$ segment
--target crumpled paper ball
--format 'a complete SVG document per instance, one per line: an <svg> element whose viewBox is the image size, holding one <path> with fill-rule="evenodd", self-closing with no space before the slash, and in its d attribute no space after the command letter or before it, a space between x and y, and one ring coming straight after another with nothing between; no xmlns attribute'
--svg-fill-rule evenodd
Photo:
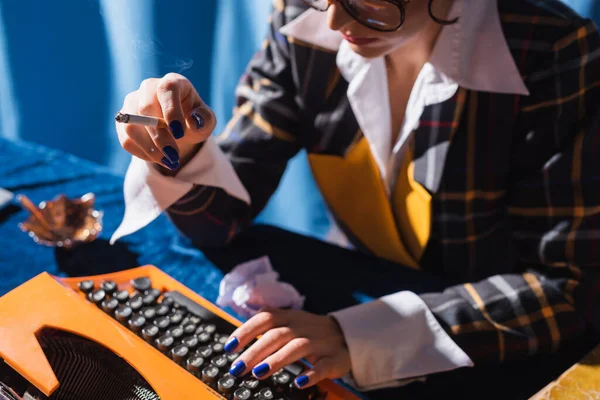
<svg viewBox="0 0 600 400"><path fill-rule="evenodd" d="M267 255L258 259L243 263L235 267L232 271L225 275L220 284L219 295L216 304L222 307L229 307L236 313L245 318L249 318L265 307L301 309L304 304L305 297L300 295L298 291L290 284L278 281L279 275L273 268Z"/></svg>

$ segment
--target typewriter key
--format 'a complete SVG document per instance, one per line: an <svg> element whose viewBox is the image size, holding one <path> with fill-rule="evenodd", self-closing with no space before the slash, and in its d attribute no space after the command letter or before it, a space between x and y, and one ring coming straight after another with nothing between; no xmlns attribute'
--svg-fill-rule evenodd
<svg viewBox="0 0 600 400"><path fill-rule="evenodd" d="M94 282L90 280L86 280L78 283L78 289L87 294L94 290Z"/></svg>
<svg viewBox="0 0 600 400"><path fill-rule="evenodd" d="M118 321L125 324L133 314L133 310L129 306L123 305L119 305L115 312L115 316Z"/></svg>
<svg viewBox="0 0 600 400"><path fill-rule="evenodd" d="M192 334L196 331L197 327L195 324L191 323L189 323L183 327L184 333L188 335Z"/></svg>
<svg viewBox="0 0 600 400"><path fill-rule="evenodd" d="M291 379L291 375L286 372L282 371L275 373L271 378L272 382L276 385L286 385L290 383Z"/></svg>
<svg viewBox="0 0 600 400"><path fill-rule="evenodd" d="M159 333L159 328L155 325L149 325L142 329L142 336L148 343L153 344Z"/></svg>
<svg viewBox="0 0 600 400"><path fill-rule="evenodd" d="M182 363L187 355L188 355L189 351L188 347L183 345L178 345L171 350L171 357L174 361L178 363Z"/></svg>
<svg viewBox="0 0 600 400"><path fill-rule="evenodd" d="M146 324L146 320L142 315L136 314L138 315L134 315L129 319L128 324L130 329L137 333L139 333L144 325Z"/></svg>
<svg viewBox="0 0 600 400"><path fill-rule="evenodd" d="M200 356L196 354L197 355L192 355L186 362L186 369L191 372L195 374L199 373L200 372L200 368L204 362L204 359Z"/></svg>
<svg viewBox="0 0 600 400"><path fill-rule="evenodd" d="M260 382L256 379L251 378L243 381L241 386L249 389L253 390L257 388Z"/></svg>
<svg viewBox="0 0 600 400"><path fill-rule="evenodd" d="M103 301L106 296L105 290L99 289L88 294L88 300L98 305L99 304Z"/></svg>
<svg viewBox="0 0 600 400"><path fill-rule="evenodd" d="M155 320L154 319L154 324L160 328L162 330L166 329L168 328L170 324L170 320L168 316L162 316L164 317L160 317Z"/></svg>
<svg viewBox="0 0 600 400"><path fill-rule="evenodd" d="M141 309L143 305L142 296L138 294L136 294L132 296L126 304L130 306L133 310L133 311L137 311Z"/></svg>
<svg viewBox="0 0 600 400"><path fill-rule="evenodd" d="M174 303L174 299L170 297L164 297L161 302L160 304L163 305L170 307L172 307Z"/></svg>
<svg viewBox="0 0 600 400"><path fill-rule="evenodd" d="M180 326L176 326L167 330L167 334L171 336L176 339L177 339L183 336L184 332L183 328L180 327Z"/></svg>
<svg viewBox="0 0 600 400"><path fill-rule="evenodd" d="M109 295L116 291L117 287L117 285L114 281L110 280L106 280L108 281L103 281L101 284L101 289L103 289Z"/></svg>
<svg viewBox="0 0 600 400"><path fill-rule="evenodd" d="M142 301L143 305L148 306L152 305L155 303L156 299L156 297L151 294L147 294L142 297Z"/></svg>
<svg viewBox="0 0 600 400"><path fill-rule="evenodd" d="M196 325L200 324L202 320L200 317L193 315L191 315L190 318L190 322Z"/></svg>
<svg viewBox="0 0 600 400"><path fill-rule="evenodd" d="M164 316L168 314L170 310L170 309L167 305L161 304L156 307L156 315L159 316Z"/></svg>
<svg viewBox="0 0 600 400"><path fill-rule="evenodd" d="M234 377L230 375L226 375L219 380L217 386L219 391L223 394L230 394L233 389L236 383L236 382Z"/></svg>
<svg viewBox="0 0 600 400"><path fill-rule="evenodd" d="M184 338L181 340L181 343L191 349L193 349L197 347L199 343L197 337L193 336L189 336Z"/></svg>
<svg viewBox="0 0 600 400"><path fill-rule="evenodd" d="M213 353L212 348L207 346L205 346L200 348L199 348L196 353L205 358L206 358L210 357Z"/></svg>
<svg viewBox="0 0 600 400"><path fill-rule="evenodd" d="M247 388L243 387L245 388L240 388L235 391L233 399L236 400L248 400L250 399L252 395L251 391Z"/></svg>
<svg viewBox="0 0 600 400"><path fill-rule="evenodd" d="M257 398L261 400L273 400L274 398L274 394L271 388L267 387L265 387L258 392L258 394Z"/></svg>
<svg viewBox="0 0 600 400"><path fill-rule="evenodd" d="M226 356L222 355L220 355L211 359L211 364L219 368L222 368L226 366L229 362Z"/></svg>
<svg viewBox="0 0 600 400"><path fill-rule="evenodd" d="M126 291L128 290L120 290L113 294L113 297L117 299L118 301L122 303L126 302L129 298L129 293Z"/></svg>
<svg viewBox="0 0 600 400"><path fill-rule="evenodd" d="M169 315L170 323L176 325L180 324L183 319L183 314L176 312L178 313L173 313Z"/></svg>
<svg viewBox="0 0 600 400"><path fill-rule="evenodd" d="M224 348L224 345L221 343L213 343L211 346L213 350L213 352L218 353L222 352Z"/></svg>
<svg viewBox="0 0 600 400"><path fill-rule="evenodd" d="M174 338L168 335L164 335L155 340L156 345L159 350L163 352L166 352L173 346L174 342Z"/></svg>
<svg viewBox="0 0 600 400"><path fill-rule="evenodd" d="M162 293L159 289L153 288L144 292L146 293L144 294L148 294L154 296L156 300Z"/></svg>
<svg viewBox="0 0 600 400"><path fill-rule="evenodd" d="M204 326L204 332L211 334L215 332L216 330L216 326L213 324L208 324Z"/></svg>
<svg viewBox="0 0 600 400"><path fill-rule="evenodd" d="M201 374L202 378L201 379L205 382L209 384L210 384L214 383L219 372L219 370L216 366L212 365L209 365L203 369Z"/></svg>
<svg viewBox="0 0 600 400"><path fill-rule="evenodd" d="M197 336L198 339L200 343L205 343L210 341L211 337L211 335L210 334L206 332L203 332L198 335Z"/></svg>
<svg viewBox="0 0 600 400"><path fill-rule="evenodd" d="M112 315L119 305L119 303L117 299L113 298L109 298L102 301L101 306L102 309L106 312Z"/></svg>
<svg viewBox="0 0 600 400"><path fill-rule="evenodd" d="M150 279L149 278L144 276L145 277L141 277L134 279L133 278L130 282L131 286L138 291L142 292L151 288L152 283Z"/></svg>
<svg viewBox="0 0 600 400"><path fill-rule="evenodd" d="M154 308L150 307L143 309L142 314L147 320L150 320L154 318L156 314L156 312Z"/></svg>
<svg viewBox="0 0 600 400"><path fill-rule="evenodd" d="M230 353L226 354L226 356L230 362L232 362L236 360L240 355L240 353L238 352L234 353Z"/></svg>

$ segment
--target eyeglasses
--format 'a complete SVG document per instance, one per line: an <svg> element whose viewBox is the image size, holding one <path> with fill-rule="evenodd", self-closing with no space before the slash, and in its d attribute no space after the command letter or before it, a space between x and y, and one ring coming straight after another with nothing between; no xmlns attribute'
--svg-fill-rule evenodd
<svg viewBox="0 0 600 400"><path fill-rule="evenodd" d="M404 24L405 16L405 6L411 0L335 0L344 7L345 11L359 23L371 29L382 32L392 32L397 30ZM301 0L312 8L321 11L326 11L332 3L332 0Z"/></svg>

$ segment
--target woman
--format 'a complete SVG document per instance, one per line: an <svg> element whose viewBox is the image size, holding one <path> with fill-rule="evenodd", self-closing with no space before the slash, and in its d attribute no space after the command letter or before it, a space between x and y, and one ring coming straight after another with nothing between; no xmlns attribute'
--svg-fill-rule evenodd
<svg viewBox="0 0 600 400"><path fill-rule="evenodd" d="M599 181L600 38L592 22L580 18L557 1L435 0L310 0L276 0L268 39L249 65L237 91L237 109L224 135L214 140L215 117L188 80L177 74L144 81L139 90L126 96L122 112L163 117L171 131L118 124L117 129L122 146L134 156L126 181L127 214L113 240L141 228L165 209L179 229L199 245L215 245L227 242L260 212L276 188L287 163L301 148L307 149L315 179L334 216L357 249L409 267L438 274L457 284L442 292L420 296L407 290L325 316L298 311L271 310L259 313L233 333L226 350L241 349L259 334L263 336L230 367L235 376L251 372L262 380L285 365L304 357L315 367L295 381L298 387L307 388L326 378L346 377L360 390L399 385L430 374L475 365L528 357L553 350L586 331L586 315L597 303L592 288L598 284L600 207Z"/></svg>

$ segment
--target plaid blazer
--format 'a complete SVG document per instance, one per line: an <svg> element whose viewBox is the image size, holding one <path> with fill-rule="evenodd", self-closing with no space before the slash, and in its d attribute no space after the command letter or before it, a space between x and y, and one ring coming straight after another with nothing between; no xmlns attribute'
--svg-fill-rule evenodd
<svg viewBox="0 0 600 400"><path fill-rule="evenodd" d="M452 99L426 108L412 146L415 162L414 177L431 195L431 232L425 252L419 262L420 268L443 276L455 285L443 292L422 295L423 300L456 343L476 362L512 360L545 351L556 351L562 342L577 337L592 323L600 321L600 35L591 21L580 18L557 0L512 0L499 2L503 32L531 96L496 94L460 89ZM284 37L278 29L307 9L298 0L276 0L268 39L250 63L237 89L237 107L224 135L218 139L253 201L250 207L217 188L197 186L168 210L169 216L185 235L204 246L226 242L262 210L278 185L288 160L303 148L312 153L344 156L347 150L361 138L360 128L347 102L347 83L337 71L334 52ZM434 150L434 158L424 156Z"/></svg>

